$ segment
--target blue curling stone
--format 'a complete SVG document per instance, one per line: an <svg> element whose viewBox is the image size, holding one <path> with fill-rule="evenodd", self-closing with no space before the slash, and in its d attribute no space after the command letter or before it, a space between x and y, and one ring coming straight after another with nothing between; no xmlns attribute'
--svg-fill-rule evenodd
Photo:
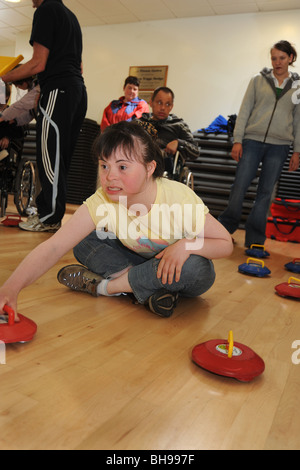
<svg viewBox="0 0 300 470"><path fill-rule="evenodd" d="M272 273L271 272L267 267L265 267L263 262L259 260L249 259L248 258L247 263L245 263L241 264L238 269L238 271L244 274L247 274L259 277L264 277Z"/></svg>
<svg viewBox="0 0 300 470"><path fill-rule="evenodd" d="M285 268L290 271L296 273L300 273L300 259L296 259L292 261L286 264L285 263Z"/></svg>
<svg viewBox="0 0 300 470"><path fill-rule="evenodd" d="M245 251L245 253L249 256L251 256L257 258L265 258L270 256L270 253L262 249L256 248L250 248Z"/></svg>

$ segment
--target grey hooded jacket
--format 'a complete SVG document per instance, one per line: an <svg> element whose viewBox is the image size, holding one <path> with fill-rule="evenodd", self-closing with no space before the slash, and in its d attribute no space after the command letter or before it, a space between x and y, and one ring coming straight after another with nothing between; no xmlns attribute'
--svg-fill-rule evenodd
<svg viewBox="0 0 300 470"><path fill-rule="evenodd" d="M278 145L289 145L294 144L294 152L300 152L300 76L296 73L292 73L283 90L278 98L275 85L271 75L272 69L264 68L261 72L253 77L249 84L242 103L235 126L234 135L234 142L242 143L243 139L250 139L262 142Z"/></svg>

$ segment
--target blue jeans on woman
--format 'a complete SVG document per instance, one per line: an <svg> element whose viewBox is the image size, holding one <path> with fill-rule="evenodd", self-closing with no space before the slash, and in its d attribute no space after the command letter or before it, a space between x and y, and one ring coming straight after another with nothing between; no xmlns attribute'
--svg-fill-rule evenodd
<svg viewBox="0 0 300 470"><path fill-rule="evenodd" d="M163 284L161 280L157 278L157 268L160 261L155 258L147 259L126 248L117 238L109 238L107 233L99 232L94 231L74 248L74 255L79 262L93 272L107 278L131 266L128 275L129 283L138 302L144 304L148 299L152 295L157 291L163 289L188 297L195 297L200 295L207 291L213 284L215 279L215 273L212 261L197 255L191 255L183 265L181 276L178 282L173 281L172 284Z"/></svg>
<svg viewBox="0 0 300 470"><path fill-rule="evenodd" d="M270 205L274 187L279 178L285 162L288 156L290 147L289 145L280 145L268 144L253 140L245 139L243 142L243 154L238 164L234 183L232 187L227 209L219 216L219 220L231 234L237 230L241 216L243 203L246 192L252 181L256 176L260 163L262 164L255 202L246 222L245 229L246 233L245 240L245 246L250 246L254 244L264 245L266 238L266 225L268 212Z"/></svg>

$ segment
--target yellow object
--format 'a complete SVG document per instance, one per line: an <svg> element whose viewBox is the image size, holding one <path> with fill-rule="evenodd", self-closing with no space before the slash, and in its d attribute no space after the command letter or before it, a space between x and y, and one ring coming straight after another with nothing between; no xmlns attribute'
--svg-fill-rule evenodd
<svg viewBox="0 0 300 470"><path fill-rule="evenodd" d="M294 277L290 277L288 281L288 285L289 283L290 285L292 280L300 283L300 279L298 279Z"/></svg>
<svg viewBox="0 0 300 470"><path fill-rule="evenodd" d="M229 343L228 346L228 358L232 358L233 352L233 348L234 344L233 339L233 332L231 331L229 332L228 343Z"/></svg>
<svg viewBox="0 0 300 470"><path fill-rule="evenodd" d="M0 77L1 77L10 71L20 63L24 58L22 55L18 55L20 56L14 57L0 56Z"/></svg>
<svg viewBox="0 0 300 470"><path fill-rule="evenodd" d="M256 247L265 249L264 245L254 244L253 243L250 247L251 250L253 248Z"/></svg>
<svg viewBox="0 0 300 470"><path fill-rule="evenodd" d="M263 261L259 259L253 258L249 258L247 259L247 263L248 265L250 261L253 261L255 265L256 264L261 264L263 268L264 266L264 261Z"/></svg>

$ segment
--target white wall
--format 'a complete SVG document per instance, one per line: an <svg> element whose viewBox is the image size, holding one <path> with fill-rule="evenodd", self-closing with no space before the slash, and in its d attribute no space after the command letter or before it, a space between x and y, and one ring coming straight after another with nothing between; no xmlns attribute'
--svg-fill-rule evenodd
<svg viewBox="0 0 300 470"><path fill-rule="evenodd" d="M230 114L237 113L250 77L259 71L262 67L270 65L269 50L273 43L281 39L286 39L294 44L299 53L299 59L294 69L300 73L300 10L292 10L284 12L219 16L213 17L180 19L83 28L84 44L84 74L89 96L89 105L87 117L100 122L103 109L111 100L119 97L122 93L122 86L131 66L168 65L169 69L167 85L175 91L175 104L173 112L185 119L193 131L207 126L221 113L225 118ZM31 58L31 48L28 44L29 33L22 33L17 38L15 54L22 53L26 59Z"/></svg>
<svg viewBox="0 0 300 470"><path fill-rule="evenodd" d="M3 56L11 56L13 57L15 53L15 47L13 46L0 46L0 55Z"/></svg>

